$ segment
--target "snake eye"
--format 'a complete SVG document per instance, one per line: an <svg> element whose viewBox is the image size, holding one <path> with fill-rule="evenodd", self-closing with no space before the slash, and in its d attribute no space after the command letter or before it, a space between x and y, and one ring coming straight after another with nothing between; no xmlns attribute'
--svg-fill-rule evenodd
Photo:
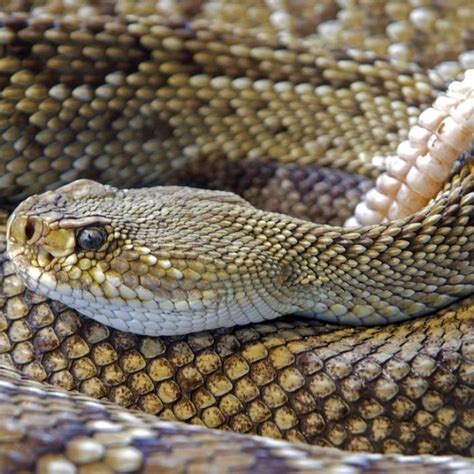
<svg viewBox="0 0 474 474"><path fill-rule="evenodd" d="M79 247L83 250L88 251L95 251L100 249L105 242L107 238L107 234L105 230L101 227L86 227L78 231L77 238L77 243Z"/></svg>

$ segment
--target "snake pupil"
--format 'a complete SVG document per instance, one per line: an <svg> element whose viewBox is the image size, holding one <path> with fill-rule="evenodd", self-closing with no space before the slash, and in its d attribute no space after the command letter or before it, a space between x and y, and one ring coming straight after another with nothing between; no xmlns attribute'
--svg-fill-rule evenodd
<svg viewBox="0 0 474 474"><path fill-rule="evenodd" d="M100 249L106 240L106 232L103 228L97 227L87 227L80 230L77 235L77 243L79 247L83 250L88 251L95 251Z"/></svg>

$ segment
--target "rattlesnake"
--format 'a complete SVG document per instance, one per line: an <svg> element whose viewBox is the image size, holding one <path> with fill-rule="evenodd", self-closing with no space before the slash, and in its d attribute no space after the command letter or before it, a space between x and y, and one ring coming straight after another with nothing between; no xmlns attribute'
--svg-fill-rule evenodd
<svg viewBox="0 0 474 474"><path fill-rule="evenodd" d="M3 259L0 394L4 416L0 455L7 471L17 468L68 471L104 468L131 471L146 468L208 470L210 460L215 470L322 470L340 462L353 469L396 467L399 462L445 470L472 467L466 459L426 457L396 458L322 450L168 424L27 381L29 376L157 414L168 418L353 450L472 455L471 304L470 298L445 310L438 309L472 292L472 164L468 156L460 160L443 192L417 215L362 230L314 226L299 219L264 213L232 194L164 187L172 198L161 208L197 203L190 222L185 211L180 220L180 235L194 236L208 253L207 265L219 264L216 243L197 210L204 203L215 227L229 228L232 214L248 232L232 254L249 244L249 234L280 248L277 259L287 265L273 267L265 261L264 294L256 313L269 315L269 297L285 300L275 313L301 311L357 324L348 295L364 291L353 278L369 275L380 294L377 316L396 317L404 307L404 316L436 311L433 316L386 327L345 329L294 319L162 340L125 334L79 318L77 314L24 289L10 261ZM93 18L3 15L4 71L2 156L4 169L0 193L11 202L82 176L116 184L152 184L158 181L204 185L241 191L247 199L266 208L341 226L385 166L384 156L394 154L394 145L403 139L423 108L445 87L438 74L361 51L323 49L316 38L296 38L292 17L281 10L272 14L276 32L210 21L135 17ZM433 133L445 144L454 128L437 129L441 121L454 116L472 136L472 117L451 104L446 111L438 101L434 133L424 117L420 123L428 133L413 133L399 155L418 154ZM180 266L187 257L161 255L161 268L170 280L168 293L177 289L173 281L198 281L196 269ZM18 212L10 227L10 237L26 232L33 241L48 229ZM253 320L251 285L241 285L243 296L234 322L245 323ZM318 292L299 298L317 279L327 295L342 290L331 304L314 300ZM334 188L327 191L341 208L324 212L318 193L328 181ZM331 276L349 273L348 286L321 280L322 263L329 262ZM319 239L323 259L307 266L300 256ZM235 260L206 272L233 282ZM159 189L126 193L145 208ZM351 274L356 258L376 245L362 272ZM71 187L90 196L93 190L119 191L80 181ZM444 153L456 158L466 139L461 132ZM62 209L61 194L49 193L45 210ZM366 300L354 312L373 323ZM126 222L135 240L145 240L136 223ZM188 16L199 16L200 4L182 6ZM63 234L49 248L53 256L67 239ZM390 292L382 280L388 273L399 291ZM81 207L81 200L67 206L69 220ZM410 283L426 295L411 302ZM256 256L243 266L249 270L264 249L256 247ZM275 190L288 192L288 200L274 200ZM5 363L22 367L24 381ZM117 200L108 210L124 215ZM224 325L218 322L190 329L201 330ZM411 248L417 261L404 266ZM397 250L390 261L382 257L391 248ZM182 237L192 253L197 243ZM100 319L106 314L101 305L94 310ZM282 288L297 289L282 299ZM21 450L25 441L33 448L28 454ZM472 96L466 75L468 108ZM388 171L398 171L394 157ZM160 224L173 231L172 220ZM164 332L179 333L171 324ZM358 214L373 219L373 211ZM302 250L289 251L303 241Z"/></svg>

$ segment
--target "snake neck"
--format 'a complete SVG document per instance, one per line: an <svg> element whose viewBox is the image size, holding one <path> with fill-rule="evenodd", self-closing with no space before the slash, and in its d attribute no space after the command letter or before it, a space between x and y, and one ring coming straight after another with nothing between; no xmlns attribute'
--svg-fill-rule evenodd
<svg viewBox="0 0 474 474"><path fill-rule="evenodd" d="M286 284L296 289L300 306L305 307L297 314L316 317L329 322L372 325L405 320L430 313L449 304L473 291L473 204L474 200L473 167L471 162L465 166L426 209L407 218L382 225L350 229L301 223L287 242L294 245L288 249L286 259L290 268Z"/></svg>

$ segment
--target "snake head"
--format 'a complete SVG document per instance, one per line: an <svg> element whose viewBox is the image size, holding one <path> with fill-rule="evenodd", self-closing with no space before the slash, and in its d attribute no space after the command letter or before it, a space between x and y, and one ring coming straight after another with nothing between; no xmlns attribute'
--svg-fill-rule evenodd
<svg viewBox="0 0 474 474"><path fill-rule="evenodd" d="M20 204L9 218L7 225L7 251L16 269L29 288L57 299L59 294L71 294L71 285L77 288L88 286L74 277L86 260L99 258L104 255L113 239L112 227L109 219L98 215L87 215L80 217L68 213L67 203L86 199L102 199L112 196L114 188L87 180L80 180L53 191L49 191L41 195L34 195ZM94 248L85 246L90 229L97 229L101 236L100 244ZM79 256L85 259L81 264Z"/></svg>
<svg viewBox="0 0 474 474"><path fill-rule="evenodd" d="M66 259L73 254L81 240L81 230L95 225L105 227L111 221L105 217L88 215L83 218L74 217L70 220L66 211L66 205L68 201L80 200L87 196L91 198L102 198L113 195L113 188L88 180L79 180L54 191L50 191L40 195L35 195L22 202L15 210L7 223L7 241L9 254L14 260L22 256L34 258L37 267L48 268Z"/></svg>
<svg viewBox="0 0 474 474"><path fill-rule="evenodd" d="M251 225L259 211L233 193L177 187L121 190L88 180L80 180L54 190L33 196L20 204L9 219L7 231L8 253L18 273L31 290L62 302L86 315L117 329L149 335L172 335L225 326L247 323L278 315L293 309L287 302L270 297L282 275L281 267L266 251L258 225Z"/></svg>

